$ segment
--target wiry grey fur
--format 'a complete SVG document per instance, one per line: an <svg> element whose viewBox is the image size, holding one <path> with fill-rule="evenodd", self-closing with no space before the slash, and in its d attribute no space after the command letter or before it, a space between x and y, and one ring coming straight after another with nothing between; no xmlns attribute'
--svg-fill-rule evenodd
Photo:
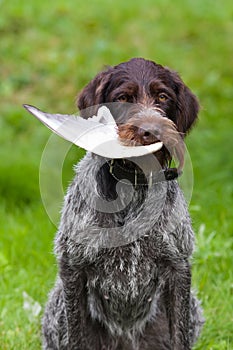
<svg viewBox="0 0 233 350"><path fill-rule="evenodd" d="M96 175L103 164L103 159L87 154L77 167L77 173L66 195L60 226L56 239L55 248L59 266L59 275L48 302L43 321L43 349L50 350L60 349L81 350L157 350L188 350L197 338L203 322L201 309L195 296L189 291L191 282L189 260L194 247L194 237L186 204L181 191L176 181L164 181L153 184L147 191L143 186L136 191L130 185L121 183L118 189L118 197L109 213L100 211L104 202L97 202L99 197ZM121 208L130 194L131 200L124 211ZM146 196L139 206L141 195L146 192Z"/></svg>
<svg viewBox="0 0 233 350"><path fill-rule="evenodd" d="M133 162L125 159L110 161L88 153L76 168L77 173L66 195L59 230L56 237L55 250L59 267L59 272L55 286L50 295L43 319L43 350L190 350L198 336L203 322L201 309L198 301L191 291L191 279L190 258L194 248L194 236L185 200L177 182L174 178L182 172L183 162L183 149L181 141L190 130L197 118L199 107L197 99L176 73L153 62L137 57L98 74L82 91L78 99L78 106L84 118L94 114L98 105L107 104L117 123L119 138L128 141L134 141L143 145L159 141L163 142L164 147L153 155L140 157ZM180 163L178 169L168 168L173 154L173 147ZM162 118L156 118L152 110L160 111ZM137 124L135 129L135 110Z"/></svg>

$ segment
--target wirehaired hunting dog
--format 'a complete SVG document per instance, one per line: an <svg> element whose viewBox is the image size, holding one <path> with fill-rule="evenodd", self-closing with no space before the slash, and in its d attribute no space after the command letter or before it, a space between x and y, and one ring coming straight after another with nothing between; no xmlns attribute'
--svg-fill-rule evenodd
<svg viewBox="0 0 233 350"><path fill-rule="evenodd" d="M84 118L94 114L97 105L107 105L116 120L120 140L127 145L146 145L159 141L163 141L163 148L154 154L132 159L107 159L88 153L76 167L76 175L66 194L60 225L55 242L55 250L59 267L59 273L53 290L50 295L43 320L43 348L53 350L189 350L197 339L203 323L202 312L198 301L191 290L191 272L189 260L194 249L194 236L185 200L175 178L182 172L184 150L183 139L196 120L199 108L196 98L176 73L153 62L139 58L135 58L98 74L82 91L78 99L78 106ZM169 168L173 155L179 159L179 168Z"/></svg>

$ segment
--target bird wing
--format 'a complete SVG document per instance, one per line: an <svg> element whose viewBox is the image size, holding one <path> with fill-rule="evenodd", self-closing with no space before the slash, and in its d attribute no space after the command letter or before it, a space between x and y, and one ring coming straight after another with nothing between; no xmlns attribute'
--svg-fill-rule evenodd
<svg viewBox="0 0 233 350"><path fill-rule="evenodd" d="M117 131L117 126L108 108L104 106L100 107L96 116L86 119L74 115L52 114L44 112L33 106L29 105L24 105L27 111L33 115L54 132L63 138L84 149L106 158L126 158L142 156L151 153L155 152L162 148L163 144L161 141L150 145L142 146L124 146L119 141Z"/></svg>

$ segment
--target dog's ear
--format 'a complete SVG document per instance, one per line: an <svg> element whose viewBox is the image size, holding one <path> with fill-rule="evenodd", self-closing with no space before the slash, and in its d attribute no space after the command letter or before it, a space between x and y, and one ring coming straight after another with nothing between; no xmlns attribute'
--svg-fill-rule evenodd
<svg viewBox="0 0 233 350"><path fill-rule="evenodd" d="M77 105L80 111L81 111L92 106L98 105L104 103L105 101L105 91L110 80L111 73L111 69L109 67L109 69L100 73L92 80L87 84L78 96L77 101Z"/></svg>
<svg viewBox="0 0 233 350"><path fill-rule="evenodd" d="M194 124L197 119L198 114L199 110L199 105L198 101L196 97L184 83L181 79L177 73L172 72L175 83L176 88L177 100L176 125L179 132L183 133L184 136L189 132L191 128Z"/></svg>

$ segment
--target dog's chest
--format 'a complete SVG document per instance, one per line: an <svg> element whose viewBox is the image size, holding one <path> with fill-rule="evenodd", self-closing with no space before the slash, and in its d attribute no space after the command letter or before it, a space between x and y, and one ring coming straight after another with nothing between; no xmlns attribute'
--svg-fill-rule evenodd
<svg viewBox="0 0 233 350"><path fill-rule="evenodd" d="M92 317L103 322L108 319L109 322L122 328L130 328L137 322L144 320L150 313L156 297L157 275L157 268L154 261L146 256L141 252L139 244L133 244L132 246L115 249L111 254L105 253L96 263L91 269L88 274L88 280L87 284L88 292L88 301L89 307Z"/></svg>

